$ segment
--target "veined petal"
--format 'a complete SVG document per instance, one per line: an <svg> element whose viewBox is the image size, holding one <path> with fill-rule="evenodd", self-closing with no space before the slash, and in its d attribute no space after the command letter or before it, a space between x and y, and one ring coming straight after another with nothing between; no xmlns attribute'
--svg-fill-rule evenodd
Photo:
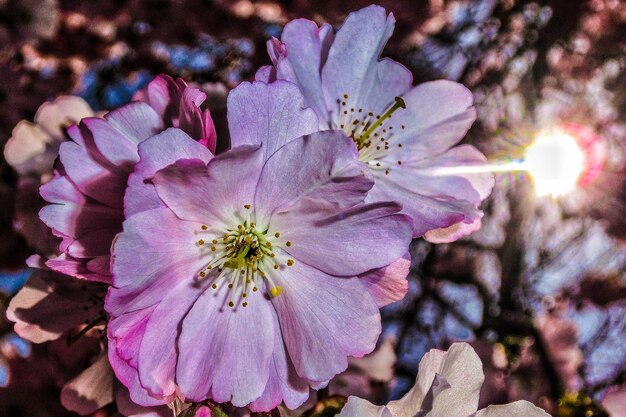
<svg viewBox="0 0 626 417"><path fill-rule="evenodd" d="M381 308L393 302L401 300L406 294L408 290L408 282L406 278L409 272L411 261L408 253L403 257L396 260L386 267L375 269L359 275L360 278L379 308Z"/></svg>
<svg viewBox="0 0 626 417"><path fill-rule="evenodd" d="M289 82L280 80L270 84L259 82L250 83L244 82L229 93L228 100L228 121L231 137L231 144L233 148L242 145L262 145L265 160L283 145L291 140L318 131L318 121L314 111L305 107L304 99L297 86Z"/></svg>
<svg viewBox="0 0 626 417"><path fill-rule="evenodd" d="M204 289L206 285L194 285L194 281L187 279L171 289L162 299L151 315L146 327L139 351L134 354L138 356L138 367L140 383L148 392L152 396L166 399L171 402L177 394L176 373L178 352L176 348L180 325L194 303Z"/></svg>
<svg viewBox="0 0 626 417"><path fill-rule="evenodd" d="M326 24L319 28L316 23L306 19L297 19L288 23L283 30L281 39L286 48L286 54L284 58L289 62L294 79L286 78L281 74L281 63L277 61L278 75L279 79L286 79L298 84L308 106L315 110L320 121L327 124L329 116L322 91L321 70L327 58L329 49L334 39L332 25Z"/></svg>
<svg viewBox="0 0 626 417"><path fill-rule="evenodd" d="M65 142L61 144L59 156L68 177L76 186L81 192L93 199L111 207L122 207L122 202L125 186L126 188L126 176L128 172L119 172L111 167L105 166L94 160L90 157L84 149L74 142Z"/></svg>
<svg viewBox="0 0 626 417"><path fill-rule="evenodd" d="M388 179L383 176L377 176L375 185L369 193L366 202L385 201L394 200L401 204L403 213L411 218L413 227L413 237L418 237L431 230L447 227L460 222L471 223L483 216L474 204L466 201L447 198L438 199L424 196L407 189Z"/></svg>
<svg viewBox="0 0 626 417"><path fill-rule="evenodd" d="M136 355L145 332L145 325L155 308L149 308L144 310L131 313L121 319L112 318L109 322L108 333L109 337L108 352L108 358L112 368L120 382L124 384L124 388L119 387L117 391L124 391L123 397L128 397L136 404L150 407L165 404L168 399L151 397L145 389L141 386L137 368L137 359Z"/></svg>
<svg viewBox="0 0 626 417"><path fill-rule="evenodd" d="M160 131L164 128L162 119L159 116L148 104L140 102L132 102L108 113L105 118L108 123L122 134L129 141L136 145L142 141L152 136ZM104 144L98 144L99 147ZM102 153L106 156L106 152Z"/></svg>
<svg viewBox="0 0 626 417"><path fill-rule="evenodd" d="M269 377L263 394L248 406L254 412L270 411L284 401L285 405L290 409L295 409L304 403L309 398L309 382L298 376L290 357L288 356L280 329L280 324L273 308L272 313L274 328L274 343L272 355L269 365Z"/></svg>
<svg viewBox="0 0 626 417"><path fill-rule="evenodd" d="M54 271L80 279L90 281L102 282L110 285L112 278L109 270L110 258L107 251L107 255L98 256L89 260L78 258L74 258L64 253L54 258L49 258L44 265Z"/></svg>
<svg viewBox="0 0 626 417"><path fill-rule="evenodd" d="M447 196L477 204L489 196L494 185L494 176L491 172L473 173L462 173L464 167L471 171L471 167L484 165L488 163L487 158L477 149L470 145L461 145L450 149L443 154L419 161L404 163L400 166L394 167L386 177L403 187L425 196L434 197L440 197ZM451 169L450 173L445 171ZM394 157L390 155L388 159ZM458 169L458 173L453 171Z"/></svg>
<svg viewBox="0 0 626 417"><path fill-rule="evenodd" d="M361 357L373 350L381 328L379 312L374 302L357 278L336 278L301 262L296 262L293 266L285 268L280 275L276 274L276 283L282 287L282 294L271 299L276 309L283 337L289 354L300 377L315 381L326 381L347 368L347 356Z"/></svg>
<svg viewBox="0 0 626 417"><path fill-rule="evenodd" d="M461 84L445 80L421 83L402 96L406 109L399 110L393 114L392 121L394 128L394 134L388 138L392 147L403 146L400 160L416 161L443 153L456 144L464 137L476 118L476 113L473 107L473 97L471 92Z"/></svg>
<svg viewBox="0 0 626 417"><path fill-rule="evenodd" d="M177 381L185 398L192 401L200 401L209 397L219 402L231 401L234 406L245 406L262 395L269 376L269 365L272 354L275 330L273 325L271 304L262 296L250 297L247 307L239 306L232 308L228 306L229 291L221 287L216 291L208 289L200 296L184 319L178 345L180 365L177 369Z"/></svg>
<svg viewBox="0 0 626 417"><path fill-rule="evenodd" d="M260 177L255 198L256 219L258 224L267 224L273 211L281 212L288 211L289 207L307 200L323 201L333 208L347 208L362 202L373 183L371 175L365 164L358 161L358 152L352 141L339 131L326 131L316 133L296 139L282 147L267 160Z"/></svg>
<svg viewBox="0 0 626 417"><path fill-rule="evenodd" d="M174 164L156 173L153 179L157 193L164 202L179 218L203 223L228 224L237 212L244 213L244 206L253 202L255 191L263 162L263 148L251 146L242 146L221 154L213 159L206 166L202 160L179 160Z"/></svg>
<svg viewBox="0 0 626 417"><path fill-rule="evenodd" d="M109 291L106 302L107 311L115 316L154 305L162 300L164 288L172 288L181 283L187 283L191 287L198 272L204 268L205 262L198 256L197 235L200 225L196 223L180 220L166 207L136 214L124 221L124 231L116 240L113 247L112 271L114 275L113 286Z"/></svg>
<svg viewBox="0 0 626 417"><path fill-rule="evenodd" d="M121 212L110 207L98 204L77 205L69 203L67 204L53 204L43 207L39 214L42 220L55 231L71 238L71 243L63 249L71 256L78 257L94 257L109 253L112 240L119 231L119 227L122 221Z"/></svg>
<svg viewBox="0 0 626 417"><path fill-rule="evenodd" d="M397 213L401 207L394 203L377 203L358 206L347 210L327 210L325 204L312 201L306 201L288 211L275 214L272 218L272 224L279 230L284 231L284 239L293 243L284 249L295 258L327 273L338 276L354 276L376 268L384 267L405 254L411 239L410 221L405 216Z"/></svg>
<svg viewBox="0 0 626 417"><path fill-rule="evenodd" d="M214 157L207 148L191 138L182 129L170 128L144 141L139 145L138 150L140 160L135 166L135 170L129 177L127 190L124 199L124 210L127 217L137 212L149 210L153 208L163 207L163 203L157 194L154 185L145 182L154 176L157 171L175 163L178 159L198 159L206 164Z"/></svg>
<svg viewBox="0 0 626 417"><path fill-rule="evenodd" d="M327 108L332 111L334 121L339 118L339 103L344 100L349 108L361 109L378 114L382 113L388 105L392 104L395 96L400 96L410 89L412 81L411 73L400 64L389 60L379 61L379 57L386 43L393 33L395 22L393 15L388 15L382 7L373 5L352 13L347 17L332 43L326 63L322 69L322 82Z"/></svg>

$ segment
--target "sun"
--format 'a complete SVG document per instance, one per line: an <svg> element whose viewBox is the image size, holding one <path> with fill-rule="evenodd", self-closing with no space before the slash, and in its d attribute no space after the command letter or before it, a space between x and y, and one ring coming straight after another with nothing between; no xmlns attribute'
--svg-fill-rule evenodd
<svg viewBox="0 0 626 417"><path fill-rule="evenodd" d="M540 131L535 141L526 149L523 166L532 176L537 196L550 196L555 197L563 195L575 189L585 167L585 154L574 137L560 130Z"/></svg>

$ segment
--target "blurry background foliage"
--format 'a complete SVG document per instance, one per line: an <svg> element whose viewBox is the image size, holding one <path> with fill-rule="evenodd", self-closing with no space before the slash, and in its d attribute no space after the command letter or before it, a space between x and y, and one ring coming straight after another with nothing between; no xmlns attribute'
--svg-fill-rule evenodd
<svg viewBox="0 0 626 417"><path fill-rule="evenodd" d="M486 213L482 230L454 244L434 246L419 239L413 243L409 294L405 300L385 308L383 339L393 344L397 357L393 378L370 379L355 392L348 375L330 387L330 394L357 394L379 402L401 396L413 383L418 362L426 351L459 340L471 341L483 360L486 378L481 401L485 404L527 399L560 417L605 416L601 401L606 394L624 390L626 353L626 284L624 149L626 128L626 3L616 0L569 0L535 1L462 0L380 1L397 18L396 31L384 54L404 63L413 73L416 82L445 78L462 82L474 92L479 118L465 140L479 147L492 160L518 158L537 130L564 122L576 122L597 131L608 156L601 174L593 183L557 201L534 198L529 180L520 174L498 174L496 188L484 205ZM78 94L96 110L106 110L129 101L134 93L161 71L180 76L206 90L221 140L225 137L225 96L242 80L250 80L259 66L269 63L264 42L272 36L279 37L284 23L299 17L337 24L351 11L367 5L371 1L127 0L87 1L73 0L0 0L0 143L5 143L18 120L31 119L40 104L61 94ZM15 335L3 316L0 320L0 387L0 409L3 415L67 416L57 401L68 359L57 354L54 345L32 346ZM16 187L16 174L1 160L0 173L0 289L3 307L30 274L21 267L33 250L13 228Z"/></svg>

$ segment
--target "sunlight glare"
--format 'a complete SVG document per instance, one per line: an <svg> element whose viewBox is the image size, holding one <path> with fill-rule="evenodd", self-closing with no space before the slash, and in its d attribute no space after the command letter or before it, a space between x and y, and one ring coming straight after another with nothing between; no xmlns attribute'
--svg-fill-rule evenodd
<svg viewBox="0 0 626 417"><path fill-rule="evenodd" d="M556 197L568 193L575 188L584 169L585 158L582 150L576 140L570 135L561 131L541 131L534 143L526 149L523 165L533 178L536 194L542 196L550 195Z"/></svg>

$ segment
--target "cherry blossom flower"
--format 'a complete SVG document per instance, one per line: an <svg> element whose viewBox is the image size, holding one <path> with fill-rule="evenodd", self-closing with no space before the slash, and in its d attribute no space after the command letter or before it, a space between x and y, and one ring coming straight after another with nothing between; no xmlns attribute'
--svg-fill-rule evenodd
<svg viewBox="0 0 626 417"><path fill-rule="evenodd" d="M494 417L550 417L544 411L525 401L518 401L510 404L493 406L477 411L480 392L484 377L480 360L470 345L463 343L454 343L447 352L433 349L421 359L415 386L400 400L390 402L385 406L376 406L365 400L351 396L338 417Z"/></svg>
<svg viewBox="0 0 626 417"><path fill-rule="evenodd" d="M40 211L40 217L62 241L59 247L60 255L47 261L48 267L68 275L83 279L107 282L111 280L109 268L110 249L114 236L121 231L124 214L124 195L128 178L138 160L137 145L142 141L162 131L169 126L178 126L209 147L215 147L215 131L208 112L201 114L198 107L206 96L199 90L187 87L182 81L174 82L169 76L159 76L148 86L144 97L146 102L136 101L121 107L107 114L102 118L83 118L79 124L68 128L67 132L72 140L62 143L59 152L61 166L55 178L41 187L41 195L49 204Z"/></svg>
<svg viewBox="0 0 626 417"><path fill-rule="evenodd" d="M137 208L145 204L146 211L136 211L126 219L113 248L113 283L105 305L112 318L109 324L110 359L119 378L119 369L134 369L139 386L125 380L132 396L142 389L165 403L180 394L187 402L209 399L268 412L282 401L291 409L307 400L310 387L319 388L348 367L348 356L360 357L372 351L381 330L378 308L405 293L408 260L404 259L411 236L410 224L396 203L362 203L373 183L368 168L361 162L351 140L338 130L302 136L318 126L313 112L300 108L302 98L296 86L286 82L259 86L267 92L265 106L255 107L249 102L229 107L231 137L265 144L240 146L215 157L180 130L170 129L139 144L140 161L134 169L139 181L129 183L126 201ZM162 150L175 148L191 156L172 163ZM144 198L146 181L152 186L161 203Z"/></svg>
<svg viewBox="0 0 626 417"><path fill-rule="evenodd" d="M371 6L350 14L336 34L328 23L319 28L315 22L299 18L286 25L280 41L273 39L267 44L274 66L260 68L256 78L261 81L271 82L277 79L288 80L298 85L305 97L306 104L315 110L320 122L319 129L340 129L353 139L361 160L367 164L376 181L366 201L397 201L403 205L403 211L413 219L413 234L435 242L451 242L480 228L482 213L477 207L491 192L493 178L491 174L450 174L445 168L486 163L484 155L471 145L455 146L467 132L476 116L471 92L460 84L445 80L430 82L413 87L411 73L401 64L386 58L378 59L394 28L395 19L379 6ZM233 101L248 97L251 86L244 84L231 94L229 100Z"/></svg>

